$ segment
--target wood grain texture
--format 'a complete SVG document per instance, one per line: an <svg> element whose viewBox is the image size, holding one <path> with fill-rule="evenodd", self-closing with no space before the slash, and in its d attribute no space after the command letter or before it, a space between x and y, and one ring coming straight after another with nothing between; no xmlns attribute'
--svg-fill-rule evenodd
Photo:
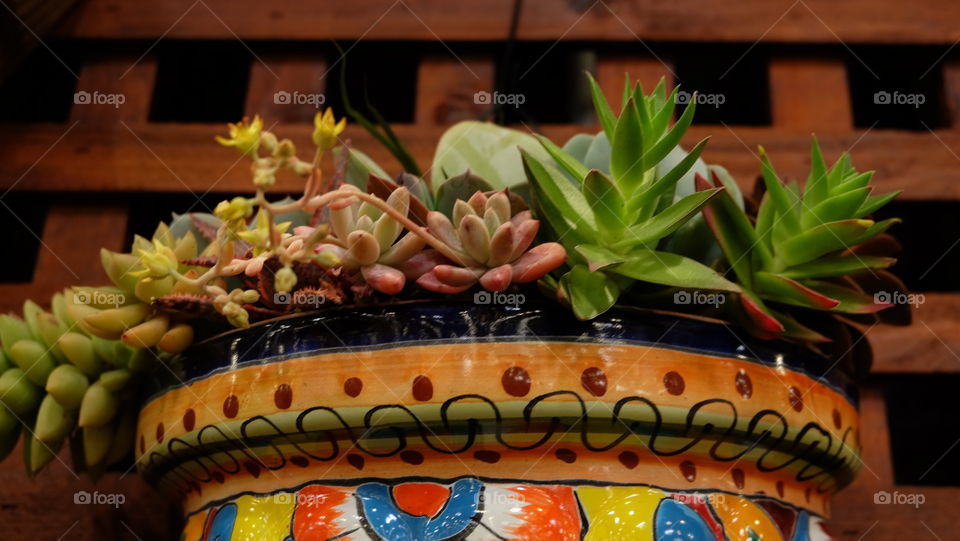
<svg viewBox="0 0 960 541"><path fill-rule="evenodd" d="M770 87L773 124L777 127L807 130L818 133L838 131L848 131L854 126L844 63L841 59L802 58L779 58L771 60L769 68Z"/></svg>
<svg viewBox="0 0 960 541"><path fill-rule="evenodd" d="M91 103L74 103L71 108L70 119L86 125L100 125L119 122L134 123L146 122L150 112L152 94L156 79L157 65L155 58L147 57L140 59L128 54L108 54L104 56L98 56L84 63L77 86L77 92L85 92L91 96ZM122 101L114 105L107 103L94 103L92 98L96 94L122 96Z"/></svg>
<svg viewBox="0 0 960 541"><path fill-rule="evenodd" d="M417 95L415 109L415 123L419 125L448 125L461 121L479 118L489 108L489 104L477 103L475 97L478 92L490 93L493 89L495 70L494 62L491 58L471 57L454 58L449 56L433 56L422 59L419 66L417 80Z"/></svg>
<svg viewBox="0 0 960 541"><path fill-rule="evenodd" d="M249 117L258 114L264 119L265 125L269 126L276 122L298 123L310 123L315 113L321 110L326 100L327 72L327 60L321 56L306 54L263 54L256 57L251 64L250 79L244 111Z"/></svg>
<svg viewBox="0 0 960 541"><path fill-rule="evenodd" d="M960 5L950 0L918 0L914 2L855 0L840 2L832 0L747 0L739 2L712 2L704 0L676 0L668 2L649 0L526 0L523 5L518 32L519 39L552 41L561 36L565 39L617 41L656 40L667 41L790 42L813 43L953 43L960 35L956 22L960 17ZM513 3L509 0L488 0L470 3L441 0L359 0L321 3L280 0L266 2L225 0L145 2L106 0L87 0L58 30L61 37L154 39L164 34L169 38L260 39L336 39L461 40L498 40L506 38Z"/></svg>

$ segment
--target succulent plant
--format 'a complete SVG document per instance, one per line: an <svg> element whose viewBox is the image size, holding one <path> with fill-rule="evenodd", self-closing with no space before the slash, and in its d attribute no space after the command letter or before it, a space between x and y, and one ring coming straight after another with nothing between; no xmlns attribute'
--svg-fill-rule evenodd
<svg viewBox="0 0 960 541"><path fill-rule="evenodd" d="M843 314L868 314L890 307L888 303L879 302L849 279L849 275L888 268L896 259L858 254L855 248L883 233L900 219L892 218L878 222L867 217L893 199L899 192L870 196L872 172L860 173L855 170L848 154L843 154L831 168L826 167L818 142L814 139L811 146L811 171L802 190L796 183L783 184L762 147L761 154L765 192L754 222L727 196L720 194L703 212L724 254L726 263L742 290L740 294L743 321L758 334L768 337L787 337L807 341L824 341L828 338L800 323L782 308L774 309L770 304ZM697 176L697 186L706 193L713 193L718 180Z"/></svg>
<svg viewBox="0 0 960 541"><path fill-rule="evenodd" d="M446 215L433 210L427 216L428 228L456 253L456 257L437 265L417 278L417 282L422 288L441 293L455 293L463 291L478 283L487 290L497 292L505 290L510 284L536 281L563 263L567 255L562 245L550 241L529 249L539 230L539 221L532 218L529 210L524 210L512 215L509 193L505 190L488 196L478 191L468 201L458 200L454 204L452 222ZM426 252L413 260L407 269L415 269L421 261L436 261L434 253Z"/></svg>
<svg viewBox="0 0 960 541"><path fill-rule="evenodd" d="M673 168L665 172L658 171L657 165L676 147L689 126L695 110L693 99L673 127L669 127L675 104L676 89L667 96L663 80L650 95L644 95L640 85L624 87L621 114L615 116L595 81L590 78L592 96L606 137L610 142L609 176L598 169L589 170L573 156L543 137L539 140L557 165L546 163L523 151L523 160L536 202L536 211L550 224L554 235L570 252L570 269L559 279L557 295L569 302L578 318L590 319L610 308L635 280L669 286L738 292L737 286L712 269L694 260L674 253L658 250L659 244L696 214L724 189L719 187L692 194L672 204L676 184L694 165L706 143L702 140Z"/></svg>

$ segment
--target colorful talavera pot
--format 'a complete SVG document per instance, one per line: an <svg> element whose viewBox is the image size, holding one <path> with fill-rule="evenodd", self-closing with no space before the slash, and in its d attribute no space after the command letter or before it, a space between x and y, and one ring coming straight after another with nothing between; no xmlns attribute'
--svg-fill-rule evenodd
<svg viewBox="0 0 960 541"><path fill-rule="evenodd" d="M312 541L333 539L406 541L469 540L827 539L823 524L832 494L853 479L859 460L858 420L854 392L845 375L831 370L828 361L787 344L746 340L741 330L715 323L631 309L615 309L590 322L580 322L557 306L522 307L431 303L342 310L287 318L229 333L196 346L184 361L180 381L161 390L141 409L136 460L145 479L183 498L186 515L184 540Z"/></svg>

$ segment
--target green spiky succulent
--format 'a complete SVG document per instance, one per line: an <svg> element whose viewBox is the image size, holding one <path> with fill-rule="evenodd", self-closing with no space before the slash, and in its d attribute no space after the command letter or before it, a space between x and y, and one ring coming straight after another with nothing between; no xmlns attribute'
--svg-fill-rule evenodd
<svg viewBox="0 0 960 541"><path fill-rule="evenodd" d="M620 116L615 116L595 81L590 78L592 96L610 149L608 175L598 168L589 169L575 157L543 137L540 141L556 165L538 159L521 149L526 173L535 197L537 213L549 223L557 240L565 246L570 256L570 269L559 278L558 294L570 302L578 318L590 319L610 308L635 280L663 285L736 292L739 288L714 270L693 259L658 249L665 238L675 232L724 190L723 186L690 194L674 202L676 185L695 165L706 143L706 139L700 142L673 167L665 171L657 167L676 148L691 122L695 111L695 99L671 128L677 89L667 95L664 80L647 96L639 85L625 85Z"/></svg>
<svg viewBox="0 0 960 541"><path fill-rule="evenodd" d="M704 211L705 218L723 251L726 263L742 289L740 293L742 322L762 336L792 338L807 341L822 341L827 338L803 325L785 309L792 307L843 314L870 314L889 307L864 291L848 276L887 268L895 262L893 258L858 254L856 247L882 234L900 219L892 218L877 222L868 217L892 200L899 192L871 196L871 172L857 173L848 154L843 154L831 168L827 167L815 137L811 147L811 170L803 188L796 183L785 184L780 180L764 150L760 149L765 192L754 222L725 194L719 194ZM715 182L698 175L697 186L706 193L714 193Z"/></svg>

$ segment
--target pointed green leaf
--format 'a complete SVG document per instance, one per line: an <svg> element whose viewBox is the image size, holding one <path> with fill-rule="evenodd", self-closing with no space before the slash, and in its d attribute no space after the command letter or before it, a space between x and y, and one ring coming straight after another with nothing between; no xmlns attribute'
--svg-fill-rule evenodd
<svg viewBox="0 0 960 541"><path fill-rule="evenodd" d="M788 266L797 265L811 261L826 254L851 247L862 242L861 237L870 230L874 223L870 220L853 219L832 222L820 225L792 237L781 244L777 250L777 257Z"/></svg>
<svg viewBox="0 0 960 541"><path fill-rule="evenodd" d="M723 190L723 188L715 188L694 193L684 198L653 217L629 228L625 234L623 240L615 244L615 248L627 248L643 244L655 246L659 240L671 234L693 217L707 204Z"/></svg>
<svg viewBox="0 0 960 541"><path fill-rule="evenodd" d="M772 237L772 228L777 218L776 210L770 199L769 193L764 193L759 208L754 229L755 229L757 237L764 246L772 253L773 248Z"/></svg>
<svg viewBox="0 0 960 541"><path fill-rule="evenodd" d="M645 168L643 157L643 137L637 103L630 99L627 103L617 122L614 136L611 140L611 172L615 181L622 189L625 195L632 195L641 185Z"/></svg>
<svg viewBox="0 0 960 541"><path fill-rule="evenodd" d="M802 222L803 228L809 228L822 223L859 217L857 210L867 198L872 188L864 187L841 193L828 197L811 208L806 207Z"/></svg>
<svg viewBox="0 0 960 541"><path fill-rule="evenodd" d="M588 169L579 161L574 156L570 155L547 138L541 135L536 136L544 148L563 170L576 180L581 180L588 174Z"/></svg>
<svg viewBox="0 0 960 541"><path fill-rule="evenodd" d="M803 284L807 287L831 298L836 299L840 303L831 311L858 314L870 314L888 308L890 304L878 302L876 298L855 290L835 283L818 280L804 280Z"/></svg>
<svg viewBox="0 0 960 541"><path fill-rule="evenodd" d="M874 223L870 220L861 220L873 223L862 235L854 240L853 245L862 243L874 237L883 233L891 226L901 222L901 218L891 218Z"/></svg>
<svg viewBox="0 0 960 541"><path fill-rule="evenodd" d="M826 199L829 193L829 189L826 166L818 141L814 135L811 142L811 170L808 177L803 197L803 201L806 208L810 208L815 206Z"/></svg>
<svg viewBox="0 0 960 541"><path fill-rule="evenodd" d="M651 132L657 134L663 133L667 129L669 122L673 117L676 105L676 96L679 90L679 86L675 86L669 97L665 97L662 108L651 118ZM659 84L657 88L662 88ZM661 78L661 83L664 81Z"/></svg>
<svg viewBox="0 0 960 541"><path fill-rule="evenodd" d="M599 85L591 74L587 73L592 98L597 115L599 120L608 140L613 141L617 120L612 111Z"/></svg>
<svg viewBox="0 0 960 541"><path fill-rule="evenodd" d="M762 174L767 192L770 197L785 228L793 232L800 230L796 207L798 203L794 194L783 185L775 171L766 153L765 149L761 146L759 149L762 165Z"/></svg>
<svg viewBox="0 0 960 541"><path fill-rule="evenodd" d="M689 104L671 130L669 131L649 149L643 159L645 163L650 163L655 164L660 162L673 148L677 146L692 122L696 107L696 91L692 96Z"/></svg>
<svg viewBox="0 0 960 541"><path fill-rule="evenodd" d="M539 209L541 214L561 237L564 242L581 243L597 238L598 232L595 218L584 196L561 173L551 166L545 165L525 151L521 149L523 163Z"/></svg>
<svg viewBox="0 0 960 541"><path fill-rule="evenodd" d="M778 335L783 338L790 339L806 343L821 343L833 341L830 338L800 323L791 315L768 308L768 311L783 325L784 331Z"/></svg>
<svg viewBox="0 0 960 541"><path fill-rule="evenodd" d="M609 309L618 299L620 290L616 283L602 272L592 272L586 267L582 265L576 265L560 279L560 283L570 302L576 317L582 320L592 319Z"/></svg>
<svg viewBox="0 0 960 541"><path fill-rule="evenodd" d="M853 217L864 217L872 214L883 207L900 194L903 190L899 190L891 193L868 197L855 213Z"/></svg>
<svg viewBox="0 0 960 541"><path fill-rule="evenodd" d="M799 282L778 274L761 271L754 274L754 290L764 299L820 310L828 310L838 305L839 301L825 296L805 286Z"/></svg>
<svg viewBox="0 0 960 541"><path fill-rule="evenodd" d="M868 269L884 269L894 264L897 260L891 257L859 256L851 254L847 255L821 258L801 265L791 266L781 273L784 276L795 279L822 278L840 276L858 273Z"/></svg>
<svg viewBox="0 0 960 541"><path fill-rule="evenodd" d="M627 227L624 216L624 198L619 189L609 177L596 170L591 170L584 179L582 187L584 196L594 214L598 226L606 233L616 238L622 235L623 230Z"/></svg>
<svg viewBox="0 0 960 541"><path fill-rule="evenodd" d="M611 271L637 280L678 287L739 292L740 287L726 279L714 270L694 260L673 253L644 249L635 249L630 252L628 259L624 263L610 267Z"/></svg>
<svg viewBox="0 0 960 541"><path fill-rule="evenodd" d="M605 247L593 244L580 244L575 249L587 262L589 270L596 271L614 264L622 263L626 259L625 255L617 253Z"/></svg>
<svg viewBox="0 0 960 541"><path fill-rule="evenodd" d="M714 235L724 255L740 282L749 286L752 282L753 268L753 251L758 251L758 256L763 264L760 268L765 268L771 259L765 245L760 242L753 227L744 211L738 207L729 194L721 193L708 207L704 208L704 218ZM702 190L710 188L711 184L699 174L696 179L698 189Z"/></svg>
<svg viewBox="0 0 960 541"><path fill-rule="evenodd" d="M847 191L868 186L874 173L872 170L864 173L855 174L841 184L838 189L840 191Z"/></svg>
<svg viewBox="0 0 960 541"><path fill-rule="evenodd" d="M784 326L769 308L763 303L761 299L751 292L745 289L740 296L741 306L743 307L750 324L754 326L760 333L754 333L766 338L774 338L785 330Z"/></svg>
<svg viewBox="0 0 960 541"><path fill-rule="evenodd" d="M672 169L633 197L628 201L627 208L628 215L632 216L638 213L640 217L651 215L656 209L652 208L660 197L675 188L676 185L693 166L699 158L709 139L708 137L697 143L683 159Z"/></svg>

